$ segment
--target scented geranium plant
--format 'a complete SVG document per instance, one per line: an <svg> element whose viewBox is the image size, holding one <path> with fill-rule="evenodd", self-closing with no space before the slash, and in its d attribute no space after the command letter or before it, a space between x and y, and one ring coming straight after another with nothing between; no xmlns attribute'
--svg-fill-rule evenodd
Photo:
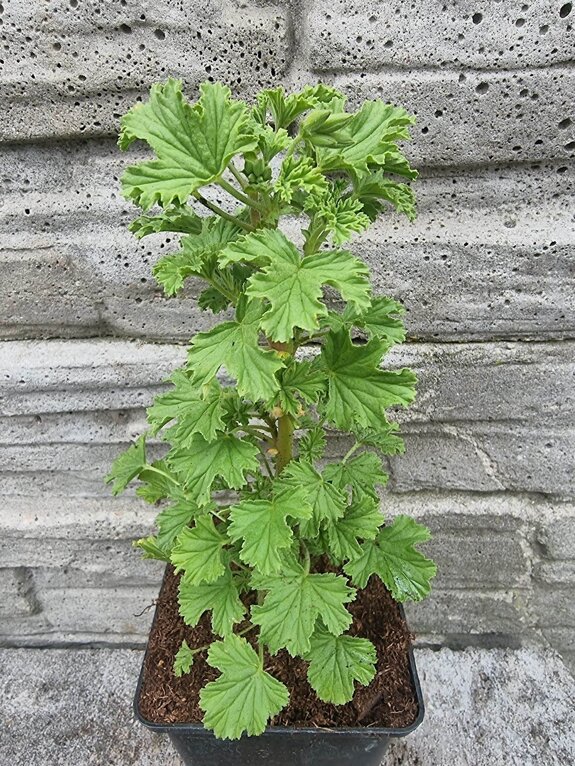
<svg viewBox="0 0 575 766"><path fill-rule="evenodd" d="M108 477L116 494L138 479L137 494L150 504L161 504L155 536L136 541L144 556L171 563L180 574L179 607L183 622L194 627L207 611L215 637L210 647L182 646L173 660L176 676L189 672L198 651L207 651L207 662L221 674L202 688L200 700L205 726L223 739L258 734L288 702L290 690L266 670L265 656L283 650L308 662L308 681L321 700L341 705L352 698L356 684L369 684L376 671L376 649L368 639L348 633L353 620L348 608L372 576L380 578L397 601L420 600L428 594L436 566L414 547L429 538L428 530L405 515L387 524L379 509L379 490L388 480L381 457L404 452L396 424L385 415L390 407L410 405L415 395L416 376L409 369L387 370L380 366L387 351L405 338L400 303L371 291L368 267L344 245L392 207L414 218L414 195L406 180L417 176L396 143L407 138L413 119L404 110L378 101L366 101L357 112L347 112L343 94L323 84L287 96L281 88L261 92L254 107L233 99L227 86L205 83L195 104L187 103L177 79L152 87L149 101L135 105L122 119L119 146L125 150L136 140L146 141L156 157L128 168L122 178L123 194L145 212L130 225L138 238L157 232L181 232L180 249L158 260L153 274L169 297L178 294L189 277L200 283L199 308L227 317L192 339L186 364L172 375L170 388L147 411L149 431L117 459ZM326 445L339 431L347 434L349 449L341 459L325 458ZM148 459L146 442L151 436L166 443L163 459Z"/></svg>

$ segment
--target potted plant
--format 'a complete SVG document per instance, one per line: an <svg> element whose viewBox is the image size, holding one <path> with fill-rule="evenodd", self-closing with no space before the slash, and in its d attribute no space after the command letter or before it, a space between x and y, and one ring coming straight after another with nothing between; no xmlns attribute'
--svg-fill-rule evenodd
<svg viewBox="0 0 575 766"><path fill-rule="evenodd" d="M153 85L148 102L136 104L122 119L119 146L125 150L137 139L147 142L157 156L127 169L122 178L123 194L145 212L130 225L139 238L155 232L182 232L179 251L162 256L152 271L168 296L178 294L189 276L200 281L199 307L227 318L191 340L187 363L173 374L170 387L147 411L149 431L116 460L107 479L116 495L137 478L137 495L160 506L156 535L136 541L144 556L168 563L136 701L141 721L159 731L168 731L187 764L378 764L390 736L408 733L422 720L423 709L404 616L397 603L426 597L436 568L415 546L429 538L428 530L405 515L387 523L380 511L378 491L388 480L380 456L403 452L403 443L386 410L414 400L416 377L409 369L385 370L379 365L389 348L405 339L400 303L371 291L368 266L343 247L353 234L365 230L389 204L413 219L414 197L411 187L397 179L417 176L396 143L407 138L413 119L402 108L367 100L357 112L345 112L345 97L323 83L287 96L281 88L261 92L253 109L233 98L225 85L203 83L198 101L191 106L183 96L181 81ZM162 456L149 456L158 441L165 445ZM337 440L338 431L347 435L344 448Z"/></svg>

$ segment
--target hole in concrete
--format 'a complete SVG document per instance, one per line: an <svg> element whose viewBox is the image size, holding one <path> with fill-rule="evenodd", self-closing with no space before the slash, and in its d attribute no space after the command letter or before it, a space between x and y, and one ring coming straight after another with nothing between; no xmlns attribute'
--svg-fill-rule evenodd
<svg viewBox="0 0 575 766"><path fill-rule="evenodd" d="M489 88L489 84L486 82L480 82L476 87L476 92L483 94L487 92Z"/></svg>
<svg viewBox="0 0 575 766"><path fill-rule="evenodd" d="M129 25L125 24L121 24L119 28L120 28L120 31L126 34L130 34L132 33L132 29Z"/></svg>
<svg viewBox="0 0 575 766"><path fill-rule="evenodd" d="M481 13L477 12L473 14L472 19L473 23L475 24L479 24L483 20L483 16Z"/></svg>
<svg viewBox="0 0 575 766"><path fill-rule="evenodd" d="M559 14L561 18L565 18L571 13L572 9L572 4L570 1L569 3L565 3L560 9Z"/></svg>
<svg viewBox="0 0 575 766"><path fill-rule="evenodd" d="M564 129L568 128L571 124L572 122L570 118L566 118L562 120L558 123L558 124L559 129Z"/></svg>
<svg viewBox="0 0 575 766"><path fill-rule="evenodd" d="M155 29L154 32L155 37L160 40L164 40L166 36L164 32L160 29Z"/></svg>

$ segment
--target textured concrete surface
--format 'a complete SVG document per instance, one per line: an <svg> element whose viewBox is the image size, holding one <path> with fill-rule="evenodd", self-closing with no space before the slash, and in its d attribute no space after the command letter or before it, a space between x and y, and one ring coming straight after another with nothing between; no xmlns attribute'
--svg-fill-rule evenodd
<svg viewBox="0 0 575 766"><path fill-rule="evenodd" d="M136 210L121 199L118 180L125 165L144 155L141 147L123 156L114 144L121 113L147 93L150 83L170 75L182 76L190 96L203 78L223 79L248 100L259 87L327 81L342 86L353 104L368 96L394 100L416 113L417 121L407 153L419 170L419 217L413 225L391 213L351 245L370 264L376 289L404 302L410 343L393 357L393 363L414 365L421 381L417 406L400 416L409 452L389 465L391 491L383 500L385 514L412 513L430 524L440 572L432 600L409 611L413 624L427 646L553 646L575 667L573 588L575 584L575 387L575 223L572 201L575 184L575 78L573 66L573 3L560 0L392 3L388 0L203 0L199 2L68 0L4 0L0 5L0 96L4 107L0 135L0 278L3 288L0 323L0 640L4 645L143 645L160 571L135 557L130 540L152 529L153 512L131 497L113 500L101 481L115 455L143 428L145 407L186 352L181 344L214 321L194 305L199 286L191 281L181 301L164 299L149 272L157 257L177 246L174 237L159 235L137 242L126 229ZM345 445L335 439L329 449L337 456Z"/></svg>
<svg viewBox="0 0 575 766"><path fill-rule="evenodd" d="M417 650L416 659L425 697L426 717L421 727L407 738L393 743L383 766L565 766L575 759L575 712L572 702L575 691L575 681L555 654L538 651L471 650L456 652ZM132 719L132 699L142 655L138 650L25 650L0 650L0 763L4 766L70 766L78 764L89 766L180 766L180 762L166 738L150 734Z"/></svg>
<svg viewBox="0 0 575 766"><path fill-rule="evenodd" d="M538 167L451 169L447 171L425 171L418 183L419 217L412 225L391 212L353 243L353 249L370 264L377 289L400 298L405 305L408 328L411 338L444 341L507 338L558 338L575 336L575 224L570 204L575 188L573 167L556 162ZM177 236L157 234L138 242L126 229L136 211L119 197L117 178L132 155L122 155L111 140L73 144L0 146L0 162L5 166L0 182L0 279L8 285L0 309L0 338L81 337L109 334L172 341L187 341L194 331L208 327L214 318L194 305L199 285L191 282L182 299L165 299L150 274L151 265L162 254L177 247Z"/></svg>

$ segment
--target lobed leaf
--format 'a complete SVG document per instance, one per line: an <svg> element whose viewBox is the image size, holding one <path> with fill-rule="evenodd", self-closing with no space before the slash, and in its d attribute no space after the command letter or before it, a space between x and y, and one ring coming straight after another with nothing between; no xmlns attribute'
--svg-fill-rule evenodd
<svg viewBox="0 0 575 766"><path fill-rule="evenodd" d="M232 100L229 88L220 84L203 83L200 87L201 97L193 107L183 98L181 81L171 78L164 84L152 85L149 102L137 104L122 118L119 147L126 150L135 139L145 140L156 154L158 158L127 168L121 179L123 195L147 211L157 201L165 208L173 203L184 204L195 191L219 178L235 155L255 149L256 141L249 129L247 106L242 102Z"/></svg>
<svg viewBox="0 0 575 766"><path fill-rule="evenodd" d="M377 574L397 601L413 600L418 602L430 593L430 581L436 574L436 565L413 547L430 539L429 530L408 516L397 516L392 525L381 528L376 541L363 544L360 554L345 565L344 570L358 587L364 588L372 574Z"/></svg>
<svg viewBox="0 0 575 766"><path fill-rule="evenodd" d="M207 611L211 611L211 622L214 633L221 636L231 635L234 624L241 622L244 618L245 608L239 596L239 589L228 565L222 575L212 582L206 582L198 584L191 584L188 578L184 577L180 580L178 600L180 614L188 626L195 627L203 614Z"/></svg>
<svg viewBox="0 0 575 766"><path fill-rule="evenodd" d="M210 515L198 517L193 528L184 528L180 533L172 550L170 558L176 573L183 571L185 581L192 585L199 585L203 583L212 583L223 575L225 570L222 555L222 550L227 540L216 528Z"/></svg>
<svg viewBox="0 0 575 766"><path fill-rule="evenodd" d="M353 431L356 427L377 429L380 422L386 422L384 410L395 405L407 406L415 397L415 388L416 378L413 372L406 369L396 372L380 370L378 365L385 348L379 340L374 339L365 345L353 345L347 331L329 332L321 356L321 361L329 379L327 400L323 409L327 418L339 428Z"/></svg>
<svg viewBox="0 0 575 766"><path fill-rule="evenodd" d="M141 473L146 465L145 442L145 436L143 435L114 461L110 471L105 479L105 483L112 483L112 494L117 495L124 491L129 483Z"/></svg>
<svg viewBox="0 0 575 766"><path fill-rule="evenodd" d="M284 551L292 546L293 532L287 521L288 516L299 520L309 518L312 514L312 509L307 501L305 489L301 488L290 492L278 492L269 500L244 500L230 508L230 524L228 528L228 535L232 541L242 541L240 556L243 562L253 567L262 574L274 574L278 572L284 559Z"/></svg>
<svg viewBox="0 0 575 766"><path fill-rule="evenodd" d="M200 706L204 712L203 726L213 731L218 738L235 740L245 733L251 736L262 734L269 719L278 713L289 702L289 693L286 686L265 671L257 654L244 638L231 634L223 640L213 643L208 652L208 664L221 671L221 677L207 684L200 692Z"/></svg>
<svg viewBox="0 0 575 766"><path fill-rule="evenodd" d="M185 674L190 672L193 664L194 654L185 640L184 639L176 655L173 664L173 669L175 677L180 677Z"/></svg>
<svg viewBox="0 0 575 766"><path fill-rule="evenodd" d="M190 437L189 446L185 449L173 449L166 458L171 467L181 479L189 496L200 505L205 505L209 502L211 489L215 479L219 476L226 487L238 489L244 485L246 472L259 470L258 449L251 443L230 434L222 434L218 440L208 443L201 434L195 433Z"/></svg>
<svg viewBox="0 0 575 766"><path fill-rule="evenodd" d="M256 577L255 586L259 589L268 591L262 604L253 606L251 612L252 623L260 626L260 640L265 643L273 654L285 647L292 656L304 655L310 650L310 639L319 616L332 634L338 635L348 628L353 618L344 605L355 599L355 590L347 585L346 579L333 573L317 574L306 573L298 564L288 574L284 573L274 577Z"/></svg>
<svg viewBox="0 0 575 766"><path fill-rule="evenodd" d="M193 338L189 354L189 368L198 383L203 384L212 379L221 367L225 367L230 374L237 379L237 389L239 394L255 400L260 399L266 401L272 399L280 387L276 373L285 365L274 351L266 351L259 346L259 327L262 308L255 302L251 302L243 311L238 307L237 320L221 323L208 332L199 333Z"/></svg>
<svg viewBox="0 0 575 766"><path fill-rule="evenodd" d="M375 647L369 640L347 635L334 636L327 631L320 628L312 636L310 649L306 657L309 663L308 678L310 684L322 701L340 705L350 701L354 694L354 681L367 686L375 677L377 657Z"/></svg>

